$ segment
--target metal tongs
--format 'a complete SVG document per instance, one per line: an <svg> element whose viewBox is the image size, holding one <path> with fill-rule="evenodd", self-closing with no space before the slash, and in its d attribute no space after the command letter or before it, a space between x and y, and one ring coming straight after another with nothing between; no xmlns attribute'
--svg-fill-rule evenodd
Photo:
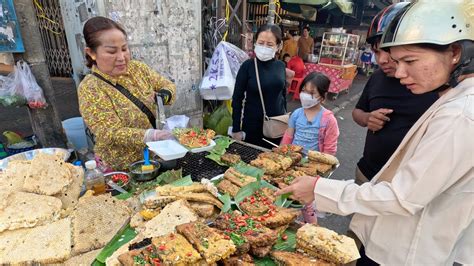
<svg viewBox="0 0 474 266"><path fill-rule="evenodd" d="M163 100L157 93L156 95L156 101L157 105L156 112L156 129L163 129L164 126L166 122L166 116L165 116Z"/></svg>

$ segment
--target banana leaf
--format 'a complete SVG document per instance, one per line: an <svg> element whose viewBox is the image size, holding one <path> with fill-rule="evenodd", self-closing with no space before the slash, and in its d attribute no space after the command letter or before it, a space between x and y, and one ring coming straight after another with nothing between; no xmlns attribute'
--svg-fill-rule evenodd
<svg viewBox="0 0 474 266"><path fill-rule="evenodd" d="M222 213L225 213L230 211L232 206L231 198L229 194L227 193L223 195L219 195L218 198L224 205L221 210Z"/></svg>
<svg viewBox="0 0 474 266"><path fill-rule="evenodd" d="M192 185L193 182L190 175L188 175L186 176L174 181L175 182L170 183L170 185L177 186L188 186Z"/></svg>
<svg viewBox="0 0 474 266"><path fill-rule="evenodd" d="M105 263L106 259L110 256L118 249L125 244L132 240L137 234L137 232L128 224L115 235L112 239L102 250L98 255L96 258L97 261L101 263Z"/></svg>

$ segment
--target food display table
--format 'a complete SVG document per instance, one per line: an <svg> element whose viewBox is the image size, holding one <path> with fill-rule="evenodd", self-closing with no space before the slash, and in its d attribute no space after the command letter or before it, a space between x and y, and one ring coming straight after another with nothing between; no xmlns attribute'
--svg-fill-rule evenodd
<svg viewBox="0 0 474 266"><path fill-rule="evenodd" d="M305 63L306 71L305 76L309 73L314 71L323 73L329 77L331 81L330 87L329 88L329 92L332 93L337 94L348 89L352 84L353 80L357 74L357 66L352 64L348 65L343 65L343 66L323 64Z"/></svg>

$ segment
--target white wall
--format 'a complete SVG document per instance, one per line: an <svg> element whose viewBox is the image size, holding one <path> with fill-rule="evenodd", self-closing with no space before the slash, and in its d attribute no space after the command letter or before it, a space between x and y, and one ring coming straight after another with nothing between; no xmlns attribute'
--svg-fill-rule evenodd
<svg viewBox="0 0 474 266"><path fill-rule="evenodd" d="M177 86L177 102L167 111L168 115L175 114L185 114L191 117L191 125L202 126L202 103L198 89L198 84L201 78L201 59L202 55L201 40L201 0L193 0L82 0L71 1L67 0L61 0L61 4L68 41L73 63L73 68L76 73L83 73L87 70L83 64L83 53L84 45L81 33L84 22L90 17L101 15L114 19L124 26L129 36L129 45L134 59L140 60L146 63L163 75L174 80Z"/></svg>

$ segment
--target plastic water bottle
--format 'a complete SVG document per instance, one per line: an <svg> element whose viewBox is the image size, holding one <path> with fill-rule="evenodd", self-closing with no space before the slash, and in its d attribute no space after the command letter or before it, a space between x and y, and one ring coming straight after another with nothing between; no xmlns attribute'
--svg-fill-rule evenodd
<svg viewBox="0 0 474 266"><path fill-rule="evenodd" d="M92 190L94 191L94 195L105 193L106 189L105 178L104 180L104 175L97 167L96 161L94 160L90 160L85 163L86 168L85 179L86 190Z"/></svg>

